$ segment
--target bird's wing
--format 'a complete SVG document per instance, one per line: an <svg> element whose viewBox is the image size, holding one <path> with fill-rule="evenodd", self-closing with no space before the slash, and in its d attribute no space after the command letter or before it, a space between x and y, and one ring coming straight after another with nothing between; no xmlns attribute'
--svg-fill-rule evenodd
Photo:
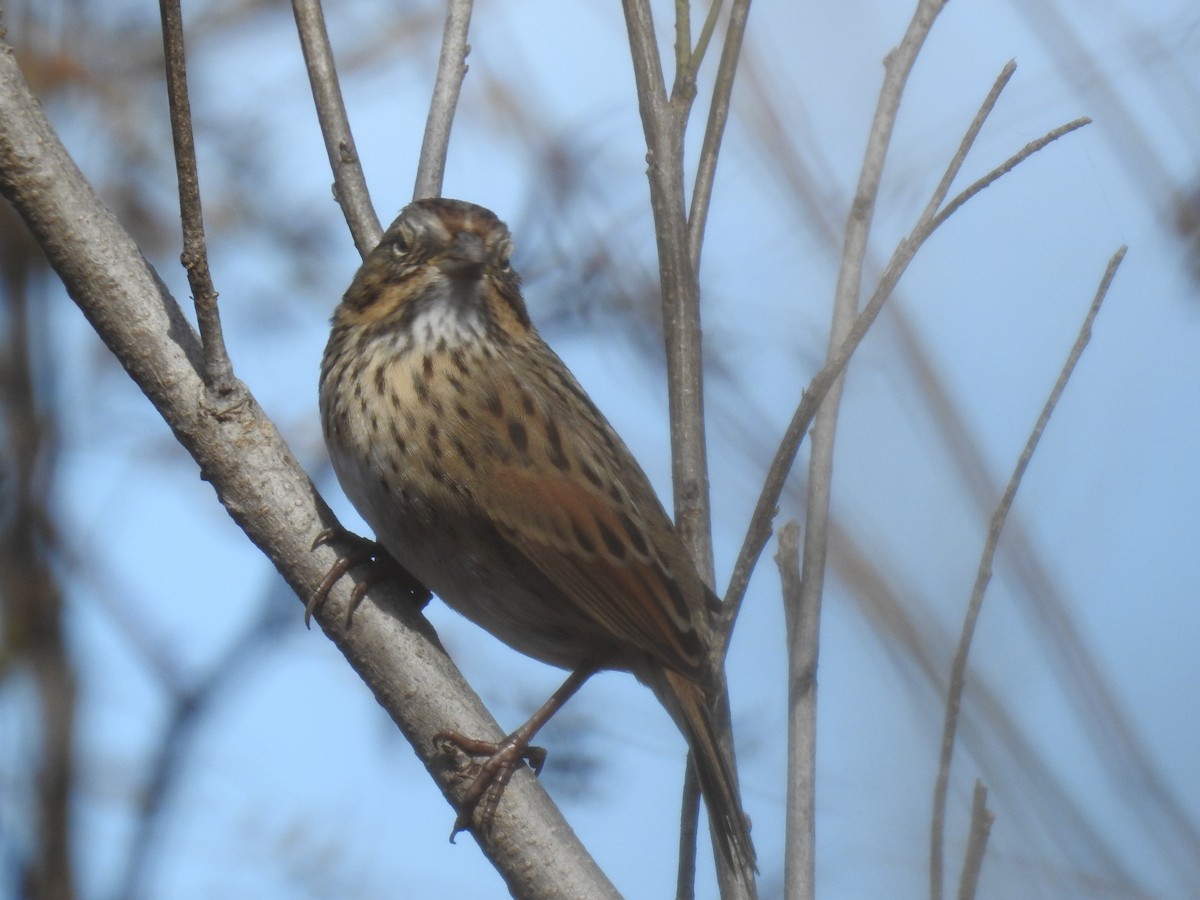
<svg viewBox="0 0 1200 900"><path fill-rule="evenodd" d="M693 572L675 574L647 530L639 524L634 513L592 487L571 478L514 465L498 467L484 503L501 538L510 542L561 594L562 602L572 604L584 619L593 623L603 641L637 649L666 666L691 676L705 670L706 641L698 631L696 610L680 585L699 580Z"/></svg>
<svg viewBox="0 0 1200 900"><path fill-rule="evenodd" d="M695 678L708 669L707 605L711 596L645 475L619 437L565 367L545 348L555 364L534 372L494 372L488 389L496 395L484 404L494 410L483 477L472 479L479 512L491 520L499 535L524 556L586 620L594 623L600 637L646 654L663 665Z"/></svg>

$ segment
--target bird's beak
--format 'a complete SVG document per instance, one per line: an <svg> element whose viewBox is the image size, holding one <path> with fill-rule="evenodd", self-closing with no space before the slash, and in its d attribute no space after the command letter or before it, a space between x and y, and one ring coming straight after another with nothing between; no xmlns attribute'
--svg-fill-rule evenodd
<svg viewBox="0 0 1200 900"><path fill-rule="evenodd" d="M469 232L461 232L455 238L452 244L436 262L437 267L444 273L453 278L470 280L479 278L487 261L487 254L483 239L479 235Z"/></svg>

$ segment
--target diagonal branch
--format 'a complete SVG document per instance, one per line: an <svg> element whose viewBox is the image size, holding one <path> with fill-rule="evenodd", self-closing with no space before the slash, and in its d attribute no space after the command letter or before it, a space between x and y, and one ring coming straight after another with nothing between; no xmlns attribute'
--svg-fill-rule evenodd
<svg viewBox="0 0 1200 900"><path fill-rule="evenodd" d="M467 40L473 0L449 0L436 78L420 154L413 198L420 199L441 195L451 129L461 87L467 71L466 58L470 50Z"/></svg>
<svg viewBox="0 0 1200 900"><path fill-rule="evenodd" d="M0 191L21 215L75 302L194 459L232 518L269 559L300 598L309 598L339 555L333 547L310 548L313 538L336 521L278 432L249 392L239 386L239 404L216 412L206 401L202 355L197 337L158 276L70 158L21 75L12 48L0 40ZM317 621L392 717L448 799L460 802L464 785L432 739L440 730L459 729L499 739L503 734L445 654L428 625L400 591L385 584L372 587L349 628L344 621L353 583L341 578L317 613ZM531 774L519 771L500 801L492 830L474 837L515 896L531 897L614 897L618 896Z"/></svg>
<svg viewBox="0 0 1200 900"><path fill-rule="evenodd" d="M359 253L364 256L378 244L383 231L371 200L354 142L340 88L320 0L293 0L293 10L318 117L334 179L334 196L341 207Z"/></svg>
<svg viewBox="0 0 1200 900"><path fill-rule="evenodd" d="M986 805L987 791L982 782L977 779L974 790L968 842L958 894L959 900L975 900L978 883L991 826L994 820L994 814Z"/></svg>
<svg viewBox="0 0 1200 900"><path fill-rule="evenodd" d="M693 266L698 276L704 235L713 188L718 157L729 113L731 97L746 26L751 0L734 0L719 64L707 122L699 155L688 219L688 233L689 251ZM711 14L696 52L700 56L711 32ZM712 12L721 4L714 0Z"/></svg>
<svg viewBox="0 0 1200 900"><path fill-rule="evenodd" d="M723 6L723 0L710 0L709 9L699 35L688 59L693 79L700 68L715 30L717 21ZM748 0L743 4L748 8ZM737 15L736 10L733 15Z"/></svg>
<svg viewBox="0 0 1200 900"><path fill-rule="evenodd" d="M899 244L884 271L872 297L860 313L838 350L828 358L824 366L810 381L777 449L752 516L727 589L722 614L727 642L755 565L772 532L772 524L783 489L803 439L816 414L819 405L876 318L912 259L923 244L946 220L953 211L1022 161L1059 138L1090 123L1086 116L1055 129L1033 142L953 198L941 213L918 222L911 233Z"/></svg>
<svg viewBox="0 0 1200 900"><path fill-rule="evenodd" d="M949 776L959 712L965 684L967 658L986 589L991 578L993 562L998 542L1018 487L1043 432L1090 338L1093 323L1127 250L1122 246L1111 258L1073 347L1018 460L1011 477L992 517L959 642L952 665L946 707L931 827L931 899L938 900L943 896L943 866L945 813Z"/></svg>

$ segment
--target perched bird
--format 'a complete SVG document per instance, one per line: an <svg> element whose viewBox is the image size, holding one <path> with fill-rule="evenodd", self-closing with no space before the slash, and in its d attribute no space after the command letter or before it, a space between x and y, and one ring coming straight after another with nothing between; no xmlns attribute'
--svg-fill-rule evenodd
<svg viewBox="0 0 1200 900"><path fill-rule="evenodd" d="M723 673L714 653L713 615L717 601L700 576L644 473L618 435L531 323L510 259L513 243L505 225L488 209L456 200L426 199L407 205L366 259L336 310L320 376L320 410L324 435L339 482L389 555L453 608L528 656L573 671L567 682L532 719L497 746L448 735L469 752L490 754L455 827L465 827L482 796L501 788L523 757L541 763L528 743L541 724L596 670L630 671L654 691L686 737L693 753L717 848L742 881L753 885L754 852L737 789L733 758L718 738L717 715L729 716Z"/></svg>

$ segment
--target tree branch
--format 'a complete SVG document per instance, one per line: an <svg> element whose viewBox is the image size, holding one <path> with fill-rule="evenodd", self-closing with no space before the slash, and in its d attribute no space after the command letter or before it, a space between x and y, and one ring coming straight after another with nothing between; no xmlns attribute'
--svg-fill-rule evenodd
<svg viewBox="0 0 1200 900"><path fill-rule="evenodd" d="M641 118L647 146L648 177L659 264L667 370L675 523L702 577L711 585L714 581L710 503L703 401L703 365L697 268L690 254L683 171L683 135L695 90L690 47L689 3L681 1L676 4L676 81L673 95L668 99L648 0L623 0ZM754 873L736 871L716 852L718 881L724 898L754 897ZM693 829L686 825L681 830L679 897L686 897L693 887L683 880L686 860L692 856ZM715 712L725 747L733 759L732 725L728 720L728 704L723 702ZM682 815L693 816L694 801L685 795Z"/></svg>
<svg viewBox="0 0 1200 900"><path fill-rule="evenodd" d="M22 78L11 46L0 40L0 188L25 221L76 303L198 464L232 518L271 561L301 598L308 599L338 556L331 546L310 550L313 538L335 520L277 431L245 388L234 380L235 402L217 412L206 401L199 341L176 303L126 232L103 205L63 147ZM405 600L405 593L383 584L371 588L348 628L344 621L353 583L341 578L317 613L318 621L402 731L451 803L461 799L463 780L432 740L438 731L451 730L499 739L503 734L445 654L425 620ZM616 897L615 892L530 772L518 772L500 801L492 830L475 838L515 896Z"/></svg>
<svg viewBox="0 0 1200 900"><path fill-rule="evenodd" d="M788 709L787 782L785 860L785 895L793 900L811 900L815 895L815 764L816 742L816 680L819 634L819 606L804 606L801 593L800 552L800 526L795 520L790 520L779 530L776 560L780 572L787 634L788 666Z"/></svg>
<svg viewBox="0 0 1200 900"><path fill-rule="evenodd" d="M183 232L183 250L181 258L192 291L205 361L204 380L214 399L228 395L233 391L233 373L223 336L215 288L212 281L208 263L187 81L183 27L179 0L160 0L167 85Z"/></svg>
<svg viewBox="0 0 1200 900"><path fill-rule="evenodd" d="M702 575L711 583L713 578L709 489L703 407L703 382L698 284L689 254L682 167L682 132L690 99L675 97L668 100L648 0L623 0L642 122L647 145L648 176L658 252L666 353L672 454L675 521Z"/></svg>
<svg viewBox="0 0 1200 900"><path fill-rule="evenodd" d="M318 117L334 179L334 195L342 210L358 251L364 257L377 245L382 235L382 229L371 200L354 142L340 88L320 0L293 0L292 5Z"/></svg>
<svg viewBox="0 0 1200 900"><path fill-rule="evenodd" d="M958 896L960 900L974 900L991 826L994 820L994 814L986 807L987 791L982 782L977 779L975 784L968 841Z"/></svg>
<svg viewBox="0 0 1200 900"><path fill-rule="evenodd" d="M675 63L675 79L672 93L674 98L682 90L694 89L695 79L695 71L692 64L691 25L690 16L691 0L675 0L675 41L674 45Z"/></svg>
<svg viewBox="0 0 1200 900"><path fill-rule="evenodd" d="M1127 250L1122 246L1111 258L1073 347L1019 458L1001 499L992 517L951 671L931 823L930 887L932 900L940 900L943 895L943 868L945 811L950 769L960 707L965 686L967 658L986 589L991 578L993 561L1000 536L1018 487L1042 434L1091 335L1092 325Z"/></svg>
<svg viewBox="0 0 1200 900"><path fill-rule="evenodd" d="M679 855L677 864L676 893L676 900L694 900L697 858L697 845L701 791L697 772L692 755L689 751L685 767L680 816Z"/></svg>
<svg viewBox="0 0 1200 900"><path fill-rule="evenodd" d="M745 31L751 0L734 0L727 29L699 157L688 219L688 238L689 254L698 277L704 235L714 182L717 162L730 108L730 101ZM711 32L712 15L710 14L696 52L697 58L701 55ZM719 0L714 0L712 12L720 6Z"/></svg>
<svg viewBox="0 0 1200 900"><path fill-rule="evenodd" d="M945 5L945 0L920 0L900 46L888 54L885 65L885 76L869 137L858 184L848 217L835 296L827 355L832 357L844 343L853 326L860 301L862 272L880 182L903 91L912 68L935 19ZM818 617L823 592L828 544L834 441L843 382L840 373L832 382L816 413L812 429L812 442L808 476L800 599L803 608L815 608Z"/></svg>
<svg viewBox="0 0 1200 900"><path fill-rule="evenodd" d="M467 71L466 58L470 50L467 40L473 0L449 0L436 78L420 154L413 199L437 197L441 194L451 129L462 83Z"/></svg>
<svg viewBox="0 0 1200 900"><path fill-rule="evenodd" d="M758 558L770 537L779 499L802 441L823 398L865 336L909 264L924 242L964 203L1034 153L1066 134L1090 123L1086 116L1055 129L1033 142L953 198L939 214L921 219L907 237L900 242L884 270L874 293L859 315L836 353L830 356L821 370L811 379L787 428L770 466L725 594L722 616L727 642ZM955 160L965 152L960 148Z"/></svg>
<svg viewBox="0 0 1200 900"><path fill-rule="evenodd" d="M693 79L701 66L714 32L719 15L723 5L723 0L710 0L709 9L694 47L690 52L689 62ZM748 8L748 0L745 4Z"/></svg>

